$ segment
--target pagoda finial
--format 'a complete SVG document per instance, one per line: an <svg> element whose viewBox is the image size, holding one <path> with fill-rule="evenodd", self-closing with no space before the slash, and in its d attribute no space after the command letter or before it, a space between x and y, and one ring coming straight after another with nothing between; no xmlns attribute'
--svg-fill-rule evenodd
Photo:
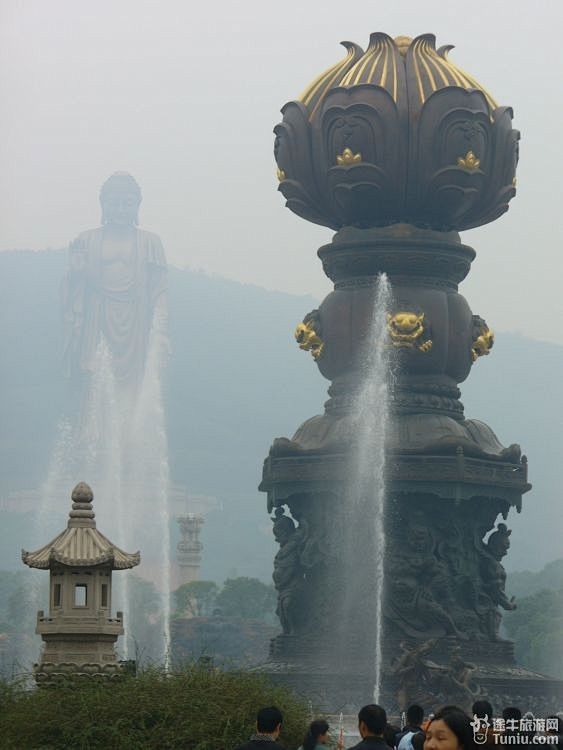
<svg viewBox="0 0 563 750"><path fill-rule="evenodd" d="M72 509L69 513L68 527L85 526L96 528L95 518L95 514L92 509L93 495L93 491L87 483L83 482L79 482L74 488L71 495L72 501Z"/></svg>

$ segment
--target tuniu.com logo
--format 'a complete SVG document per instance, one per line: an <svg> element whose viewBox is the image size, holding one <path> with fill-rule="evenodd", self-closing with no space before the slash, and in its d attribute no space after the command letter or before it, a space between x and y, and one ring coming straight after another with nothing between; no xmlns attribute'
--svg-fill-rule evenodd
<svg viewBox="0 0 563 750"><path fill-rule="evenodd" d="M554 716L546 719L540 718L509 719L491 718L490 722L488 715L480 717L474 714L472 724L475 745L491 744L491 737L495 744L513 744L558 745L559 739L559 721Z"/></svg>
<svg viewBox="0 0 563 750"><path fill-rule="evenodd" d="M470 723L473 728L474 738L474 742L479 745L483 745L486 744L488 736L488 731L491 726L488 720L489 719L488 714L481 718L474 714L473 721Z"/></svg>

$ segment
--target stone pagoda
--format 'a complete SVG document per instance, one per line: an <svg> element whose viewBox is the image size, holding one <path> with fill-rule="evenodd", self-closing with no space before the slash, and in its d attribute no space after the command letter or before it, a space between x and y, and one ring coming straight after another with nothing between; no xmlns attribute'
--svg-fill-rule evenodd
<svg viewBox="0 0 563 750"><path fill-rule="evenodd" d="M180 572L180 576L179 585L181 585L199 580L201 562L203 546L199 538L204 522L204 516L196 513L186 513L188 514L177 517L177 522L179 526L182 538L177 545L177 561Z"/></svg>
<svg viewBox="0 0 563 750"><path fill-rule="evenodd" d="M299 98L284 105L274 147L279 187L288 208L300 217L337 232L317 253L335 289L296 328L298 346L309 351L321 374L331 382L323 412L306 420L291 438L276 438L264 465L261 489L266 493L279 549L273 565L282 633L271 642L270 661L263 670L306 693L310 699L334 712L372 701L374 684L373 601L352 591L359 568L370 568L370 556L358 549L359 567L344 574L342 531L347 525L347 495L352 453L358 449L358 426L353 407L362 376L362 354L374 344L368 334L381 273L388 277L393 297L387 317L386 345L393 356L392 420L386 447L384 534L385 540L382 613L381 702L392 711L403 710L409 702L471 704L474 695L487 695L497 706L513 701L534 711L552 710L563 684L516 665L513 644L500 636L501 612L517 606L506 590L506 573L502 563L510 545L507 515L522 508L522 496L528 491L527 462L517 444L502 445L488 424L465 416L459 386L494 346L493 332L458 291L477 254L457 234L500 218L515 195L519 132L512 128L512 108L498 105L488 91L450 58L451 45L437 48L432 34L396 38L373 32L366 49L345 41L346 56L312 81ZM363 639L340 626L351 611L363 627Z"/></svg>
<svg viewBox="0 0 563 750"><path fill-rule="evenodd" d="M114 649L118 637L124 633L122 612L118 612L116 617L111 616L112 571L133 568L140 563L140 553L127 553L118 548L96 528L95 515L92 509L93 493L88 485L81 481L72 492L72 508L66 529L45 546L34 552L22 551L22 561L31 568L50 570L50 599L48 616L42 610L38 612L36 632L41 635L44 645L39 664L35 666L35 680L40 684L61 676L71 674L101 678L110 678L118 674L121 668Z"/></svg>

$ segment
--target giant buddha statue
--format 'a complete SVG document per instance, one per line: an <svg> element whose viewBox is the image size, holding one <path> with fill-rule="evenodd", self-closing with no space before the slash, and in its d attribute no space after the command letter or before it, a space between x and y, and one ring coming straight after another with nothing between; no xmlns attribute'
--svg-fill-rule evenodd
<svg viewBox="0 0 563 750"><path fill-rule="evenodd" d="M128 173L116 172L105 181L100 192L102 223L100 227L82 232L69 246L69 265L64 285L64 315L66 328L65 355L65 370L71 378L96 371L96 355L103 338L110 353L114 377L122 383L135 384L143 374L150 330L154 320L164 311L165 295L166 262L162 243L157 235L138 228L138 213L141 200L141 190L135 179Z"/></svg>

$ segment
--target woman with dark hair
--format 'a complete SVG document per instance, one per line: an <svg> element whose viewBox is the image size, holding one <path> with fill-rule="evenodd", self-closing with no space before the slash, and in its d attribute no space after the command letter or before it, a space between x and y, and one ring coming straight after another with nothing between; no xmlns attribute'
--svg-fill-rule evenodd
<svg viewBox="0 0 563 750"><path fill-rule="evenodd" d="M322 719L312 721L305 736L300 750L324 750L329 741L329 723ZM339 742L338 746L339 750L343 747Z"/></svg>
<svg viewBox="0 0 563 750"><path fill-rule="evenodd" d="M424 750L471 750L475 747L474 736L470 719L462 710L455 707L449 707L438 712L431 720L426 729L426 737L423 746Z"/></svg>

